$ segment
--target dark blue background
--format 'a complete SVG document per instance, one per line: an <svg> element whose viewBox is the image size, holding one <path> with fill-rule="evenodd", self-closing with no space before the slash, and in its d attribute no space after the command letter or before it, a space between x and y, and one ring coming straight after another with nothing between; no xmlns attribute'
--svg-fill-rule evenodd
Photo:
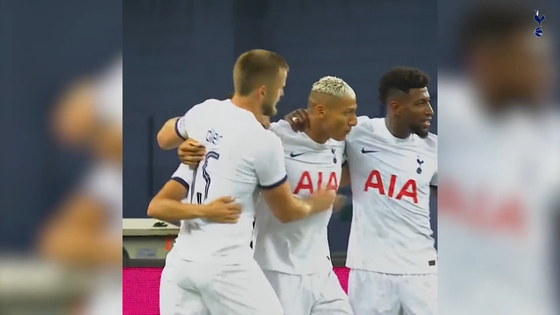
<svg viewBox="0 0 560 315"><path fill-rule="evenodd" d="M326 75L340 76L358 92L359 115L380 116L384 114L383 107L377 100L378 79L393 66L410 66L420 68L433 78L429 88L433 98L433 106L437 111L437 2L409 0L383 1L361 0L316 1L294 0L277 1L265 0L226 1L222 0L154 1L125 0L123 6L124 69L124 217L145 217L148 202L169 178L179 163L175 150L164 152L158 148L155 139L157 131L167 119L184 114L194 105L210 98L221 98L232 92L232 68L237 57L245 51L256 48L272 50L286 58L290 66L285 96L279 104L277 120L293 109L304 107L312 83ZM350 223L335 215L331 221L329 238L333 252L346 252ZM435 122L432 131L437 132Z"/></svg>
<svg viewBox="0 0 560 315"><path fill-rule="evenodd" d="M47 130L48 117L56 97L65 86L80 76L100 68L120 51L122 46L122 7L120 1L110 0L82 1L74 0L32 1L0 0L0 222L0 249L18 250L26 248L34 242L34 235L57 203L75 184L84 171L82 161L74 155L64 154L53 142Z"/></svg>

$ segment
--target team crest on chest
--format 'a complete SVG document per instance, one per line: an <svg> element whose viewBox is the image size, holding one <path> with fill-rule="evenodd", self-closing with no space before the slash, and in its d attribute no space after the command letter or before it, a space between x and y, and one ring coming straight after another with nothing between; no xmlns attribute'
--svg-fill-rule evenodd
<svg viewBox="0 0 560 315"><path fill-rule="evenodd" d="M422 161L418 155L416 162L418 163L418 168L416 170L417 174L422 174L422 166L424 162L423 159Z"/></svg>

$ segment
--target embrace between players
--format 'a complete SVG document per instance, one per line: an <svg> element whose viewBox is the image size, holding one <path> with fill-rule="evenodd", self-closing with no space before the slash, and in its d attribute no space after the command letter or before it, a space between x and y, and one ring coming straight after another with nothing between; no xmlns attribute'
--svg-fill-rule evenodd
<svg viewBox="0 0 560 315"><path fill-rule="evenodd" d="M267 315L352 314L437 314L437 259L429 216L429 192L437 187L437 137L428 131L433 112L428 91L429 76L413 68L394 68L382 77L379 86L380 101L387 105L387 116L383 118L356 117L356 96L352 88L341 79L327 75L312 85L306 110L296 110L277 123L269 123L267 118L276 114L276 105L283 93L289 68L285 60L275 53L263 50L252 50L239 56L233 71L235 92L231 99L223 100L210 99L193 107L182 117L171 119L162 127L157 138L161 149L177 148L183 162L148 206L148 215L165 221L181 221L181 229L174 246L168 255L161 278L160 309L162 315L181 314ZM327 230L338 188L350 184L353 196L353 216L346 265L350 268L348 296L343 290L333 270L327 236Z"/></svg>

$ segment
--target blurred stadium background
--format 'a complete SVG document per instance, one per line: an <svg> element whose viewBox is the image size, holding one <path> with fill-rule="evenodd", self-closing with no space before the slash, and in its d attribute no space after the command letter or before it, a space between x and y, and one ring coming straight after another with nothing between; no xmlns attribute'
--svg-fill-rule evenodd
<svg viewBox="0 0 560 315"><path fill-rule="evenodd" d="M47 222L59 213L61 202L82 186L91 166L99 159L92 154L93 142L82 142L78 151L76 146L63 143L55 136L53 114L63 95L76 81L87 75L94 75L106 69L122 50L122 3L113 0L87 1L62 0L25 2L10 0L0 0L0 137L2 146L0 156L0 314L82 314L86 311L92 312L92 305L106 308L104 314L121 314L121 308L92 298L101 291L93 289L94 282L87 274L98 274L92 269L82 270L84 264L72 265L55 263L39 258L37 248ZM113 275L120 291L120 272ZM62 248L70 243L71 238L58 243ZM121 237L117 236L112 241L120 246ZM94 237L103 238L108 235L95 232ZM99 257L104 255L105 249L98 250ZM119 299L112 285L112 294ZM107 130L100 127L98 133Z"/></svg>
<svg viewBox="0 0 560 315"><path fill-rule="evenodd" d="M502 0L481 1L438 1L438 45L439 131L439 263L439 313L448 315L488 314L558 314L558 243L560 199L560 123L558 91L558 43L560 2L548 0ZM535 19L537 9L539 17L547 16L541 25L542 37L534 36L538 24Z"/></svg>

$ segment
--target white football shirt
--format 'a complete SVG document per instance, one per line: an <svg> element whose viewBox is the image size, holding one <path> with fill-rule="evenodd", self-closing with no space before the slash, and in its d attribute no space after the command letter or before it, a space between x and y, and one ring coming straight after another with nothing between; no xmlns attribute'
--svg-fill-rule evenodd
<svg viewBox="0 0 560 315"><path fill-rule="evenodd" d="M101 206L106 218L103 233L98 237L105 238L111 238L117 241L122 238L122 184L123 182L121 166L109 161L100 160L95 163L86 178L82 188L83 193L95 199ZM88 297L85 307L85 313L93 315L102 314L109 314L107 315L120 314L122 311L122 285L121 281L122 273L120 266L112 266L108 267L102 267L95 272L95 278L94 289ZM102 309L99 305L103 305Z"/></svg>
<svg viewBox="0 0 560 315"><path fill-rule="evenodd" d="M425 140L414 134L405 139L400 139L393 136L386 126L384 118L367 119L360 117L358 125L353 128L346 141L346 152L350 170L353 201L353 214L346 265L350 268L393 274L419 274L436 273L436 252L430 224L430 211L429 207L430 185L437 186L437 136L430 133Z"/></svg>
<svg viewBox="0 0 560 315"><path fill-rule="evenodd" d="M187 196L181 201L184 203L190 203L190 191L191 185L194 179L195 172L194 169L185 164L181 163L180 164L174 173L172 174L171 179L177 182L183 186L187 191ZM189 221L188 219L184 221Z"/></svg>
<svg viewBox="0 0 560 315"><path fill-rule="evenodd" d="M92 167L86 177L82 189L85 194L94 198L100 203L105 211L107 221L105 225L106 232L116 236L122 234L122 185L123 181L122 174L122 168L111 161L98 160Z"/></svg>
<svg viewBox="0 0 560 315"><path fill-rule="evenodd" d="M255 235L255 258L262 269L291 274L310 274L332 270L327 231L328 224L332 214L332 209L318 213L302 220L285 223L278 221L271 212L265 202L261 200L256 214ZM322 144L316 142L303 132L294 132L288 122L282 120L277 123L272 123L270 128L282 141L288 179L293 194L300 197L308 196L322 186L326 186L334 190L338 190L341 173L341 167L343 163L344 143L331 139Z"/></svg>
<svg viewBox="0 0 560 315"><path fill-rule="evenodd" d="M224 224L214 223L204 219L189 220L188 229L182 229L170 254L189 261L208 262L237 263L253 259L253 252L249 245L252 237L255 205L259 195L259 189L269 189L286 181L286 173L283 155L283 149L280 139L270 131L264 129L252 113L236 106L229 100L220 100L210 99L194 107L176 122L176 131L184 138L191 137L206 147L206 157L197 167L190 193L190 203L207 204L220 197L229 196L234 197L243 210L237 224Z"/></svg>
<svg viewBox="0 0 560 315"><path fill-rule="evenodd" d="M96 81L95 93L96 112L100 119L101 119L105 122L117 125L122 125L122 119L123 103L122 99L123 91L123 61L121 56L111 64L109 68L103 71Z"/></svg>
<svg viewBox="0 0 560 315"><path fill-rule="evenodd" d="M473 84L462 78L448 78L441 80L439 100L440 108L438 124L441 136L440 180L442 184L439 194L438 213L440 310L441 314L506 314L510 315L535 314L558 314L554 307L557 297L552 287L555 280L551 254L557 243L554 227L560 184L560 118L552 110L540 112L533 110L527 112L512 110L498 118L483 112L484 104Z"/></svg>

